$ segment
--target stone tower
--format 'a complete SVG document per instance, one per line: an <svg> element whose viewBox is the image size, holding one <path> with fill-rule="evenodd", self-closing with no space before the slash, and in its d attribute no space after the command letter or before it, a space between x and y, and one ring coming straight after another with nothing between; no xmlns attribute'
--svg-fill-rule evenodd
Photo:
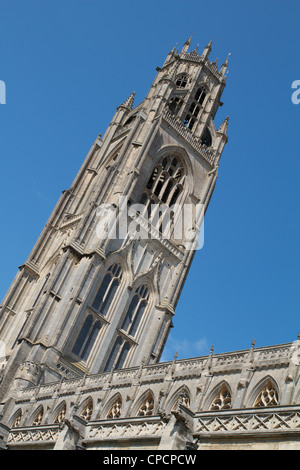
<svg viewBox="0 0 300 470"><path fill-rule="evenodd" d="M0 340L6 345L3 355L0 394L1 399L12 389L54 382L67 377L77 377L158 362L170 330L176 306L196 249L184 229L182 210L184 206L206 210L215 187L220 157L227 141L228 117L217 130L214 121L226 82L227 59L219 70L216 62L209 62L211 43L199 54L197 49L189 52L190 38L180 52L174 49L169 53L162 67L157 69L157 75L144 101L134 107L134 93L118 108L103 138L97 137L70 189L64 191L26 262L21 267L1 305ZM165 213L151 211L163 206L170 209L166 220ZM198 231L200 216L188 230ZM162 229L167 219L168 237Z"/></svg>

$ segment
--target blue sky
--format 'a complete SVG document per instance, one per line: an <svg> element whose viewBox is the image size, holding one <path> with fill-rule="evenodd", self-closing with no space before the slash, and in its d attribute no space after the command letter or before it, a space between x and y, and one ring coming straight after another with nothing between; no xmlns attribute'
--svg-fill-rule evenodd
<svg viewBox="0 0 300 470"><path fill-rule="evenodd" d="M109 2L89 0L0 0L0 80L6 81L7 105L0 105L1 207L1 247L0 297L4 296L18 268L26 259L62 191L70 186L84 158L97 135L104 132L118 106L132 91L136 90L136 104L143 100L156 74L155 67L161 66L168 52L178 43L178 49L192 33L192 48L199 44L199 52L213 38L212 59L218 58L221 65L231 51L227 86L223 96L224 105L216 116L217 126L228 114L230 118L229 141L222 157L217 186L206 216L204 248L197 253L177 308L173 329L163 359L171 359L177 350L180 358L206 354L214 343L216 353L249 348L254 337L258 346L295 341L300 330L299 273L300 262L299 159L300 107L291 103L292 81L300 79L299 45L300 41L300 3L296 0L231 0L223 1L133 0Z"/></svg>

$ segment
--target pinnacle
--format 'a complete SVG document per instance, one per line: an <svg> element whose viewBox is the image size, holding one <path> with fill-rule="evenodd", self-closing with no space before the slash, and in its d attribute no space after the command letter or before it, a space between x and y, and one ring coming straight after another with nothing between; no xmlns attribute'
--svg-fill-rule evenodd
<svg viewBox="0 0 300 470"><path fill-rule="evenodd" d="M135 90L125 101L121 106L131 109L132 109L133 104L135 95Z"/></svg>
<svg viewBox="0 0 300 470"><path fill-rule="evenodd" d="M228 124L229 118L227 115L225 119L223 122L220 126L218 130L219 133L224 133L222 134L227 135L228 128Z"/></svg>
<svg viewBox="0 0 300 470"><path fill-rule="evenodd" d="M231 53L229 53L226 59L221 68L220 72L224 74L228 66L229 60L229 55L230 57Z"/></svg>
<svg viewBox="0 0 300 470"><path fill-rule="evenodd" d="M184 44L185 45L191 46L189 45L191 45L191 41L192 37L191 35Z"/></svg>

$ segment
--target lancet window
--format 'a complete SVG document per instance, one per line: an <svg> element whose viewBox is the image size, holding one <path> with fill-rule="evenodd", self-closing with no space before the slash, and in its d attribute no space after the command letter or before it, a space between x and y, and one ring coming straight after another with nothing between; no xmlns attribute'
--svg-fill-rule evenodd
<svg viewBox="0 0 300 470"><path fill-rule="evenodd" d="M192 130L197 119L201 108L206 96L206 91L204 86L200 86L197 91L191 104L188 112L184 120L184 122L185 126Z"/></svg>
<svg viewBox="0 0 300 470"><path fill-rule="evenodd" d="M106 316L110 306L113 300L121 281L122 277L122 269L120 265L116 263L109 268L107 273L103 280L99 289L92 305L93 308L98 311L101 315Z"/></svg>
<svg viewBox="0 0 300 470"><path fill-rule="evenodd" d="M149 291L146 285L141 285L136 289L127 309L120 331L121 333L117 337L105 367L105 371L122 368L124 365L129 352L134 345L134 339L148 304L149 296Z"/></svg>

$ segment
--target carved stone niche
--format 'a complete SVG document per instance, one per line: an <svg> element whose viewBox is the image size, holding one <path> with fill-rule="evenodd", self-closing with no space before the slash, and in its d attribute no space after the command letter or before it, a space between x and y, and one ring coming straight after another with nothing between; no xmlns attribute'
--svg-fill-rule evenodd
<svg viewBox="0 0 300 470"><path fill-rule="evenodd" d="M15 388L24 388L30 386L34 386L38 385L41 375L41 367L39 363L32 362L30 361L26 361L20 365L15 376Z"/></svg>

